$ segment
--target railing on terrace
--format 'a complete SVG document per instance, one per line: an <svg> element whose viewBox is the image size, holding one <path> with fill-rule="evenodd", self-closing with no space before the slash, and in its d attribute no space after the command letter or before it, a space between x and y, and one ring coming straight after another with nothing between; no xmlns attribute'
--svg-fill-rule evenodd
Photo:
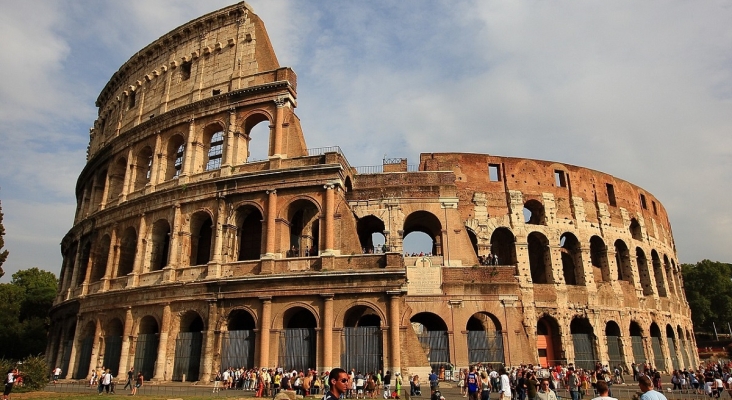
<svg viewBox="0 0 732 400"><path fill-rule="evenodd" d="M328 153L335 152L339 154L344 155L343 154L340 147L338 146L326 146L328 147L310 148L308 150L308 155L311 156L322 155Z"/></svg>
<svg viewBox="0 0 732 400"><path fill-rule="evenodd" d="M374 166L360 166L354 167L358 174L379 174L383 173L384 167L383 165L378 165ZM419 172L419 164L407 164L407 172Z"/></svg>

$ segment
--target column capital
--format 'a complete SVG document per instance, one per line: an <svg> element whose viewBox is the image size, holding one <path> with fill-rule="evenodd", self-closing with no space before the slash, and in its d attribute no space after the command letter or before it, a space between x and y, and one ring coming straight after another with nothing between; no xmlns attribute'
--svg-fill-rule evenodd
<svg viewBox="0 0 732 400"><path fill-rule="evenodd" d="M320 296L325 300L333 300L334 296L334 293L321 293Z"/></svg>
<svg viewBox="0 0 732 400"><path fill-rule="evenodd" d="M273 195L277 193L277 190L275 189L271 189L264 191L269 195Z"/></svg>
<svg viewBox="0 0 732 400"><path fill-rule="evenodd" d="M272 296L261 296L257 298L263 302L271 302L272 300Z"/></svg>

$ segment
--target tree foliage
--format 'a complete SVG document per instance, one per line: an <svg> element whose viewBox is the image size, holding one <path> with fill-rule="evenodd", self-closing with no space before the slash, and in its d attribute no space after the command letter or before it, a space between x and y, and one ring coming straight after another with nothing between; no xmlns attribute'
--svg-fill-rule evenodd
<svg viewBox="0 0 732 400"><path fill-rule="evenodd" d="M703 260L694 264L681 264L686 296L691 310L695 330L711 332L715 323L718 328L726 328L728 323L732 323L732 264Z"/></svg>
<svg viewBox="0 0 732 400"><path fill-rule="evenodd" d="M18 271L12 277L11 283L5 284L0 284L0 334L0 357L16 360L32 355L37 355L45 352L49 322L48 314L57 290L57 279L53 273L35 268Z"/></svg>
<svg viewBox="0 0 732 400"><path fill-rule="evenodd" d="M1 268L6 259L9 253L8 250L3 250L4 244L4 237L5 231L4 227L2 223L3 219L2 207L0 203L0 277L4 276L4 270Z"/></svg>

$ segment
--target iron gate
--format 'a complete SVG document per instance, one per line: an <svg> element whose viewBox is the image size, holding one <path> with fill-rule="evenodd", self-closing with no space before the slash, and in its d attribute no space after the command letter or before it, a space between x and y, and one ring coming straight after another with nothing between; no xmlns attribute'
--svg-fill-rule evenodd
<svg viewBox="0 0 732 400"><path fill-rule="evenodd" d="M176 341L176 347L172 380L177 381L181 381L185 377L186 381L197 381L199 377L199 373L202 342L202 332L179 332Z"/></svg>
<svg viewBox="0 0 732 400"><path fill-rule="evenodd" d="M314 328L289 328L283 330L280 336L279 357L278 356L279 366L289 369L306 370L309 368L315 368L315 357L316 337Z"/></svg>
<svg viewBox="0 0 732 400"><path fill-rule="evenodd" d="M61 366L63 373L67 373L69 368L70 362L71 349L73 345L73 340L67 340L64 345L61 363L62 364Z"/></svg>
<svg viewBox="0 0 732 400"><path fill-rule="evenodd" d="M122 336L109 336L105 338L105 344L104 357L103 364L109 368L113 376L118 376L119 372L119 365L121 353Z"/></svg>
<svg viewBox="0 0 732 400"><path fill-rule="evenodd" d="M500 331L486 332L488 331L468 331L468 356L470 364L480 363L489 364L504 363L503 338Z"/></svg>
<svg viewBox="0 0 732 400"><path fill-rule="evenodd" d="M153 376L157 354L158 345L159 339L158 334L139 334L137 337L137 341L135 350L134 365L135 370L142 373L145 380L150 380Z"/></svg>
<svg viewBox="0 0 732 400"><path fill-rule="evenodd" d="M665 359L663 355L660 341L660 337L652 337L651 339L652 343L652 347L654 355L653 360L654 358L654 367L658 370L666 370Z"/></svg>
<svg viewBox="0 0 732 400"><path fill-rule="evenodd" d="M230 367L238 368L243 367L247 369L252 368L254 364L255 334L253 330L237 330L224 333L222 342L221 365L222 369Z"/></svg>
<svg viewBox="0 0 732 400"><path fill-rule="evenodd" d="M637 364L642 364L647 362L644 349L642 338L641 336L631 336L631 341L633 353L634 361Z"/></svg>
<svg viewBox="0 0 732 400"><path fill-rule="evenodd" d="M579 334L572 334L575 356L574 362L576 367L582 368L586 370L594 370L597 360L596 360L593 342L591 334L577 333Z"/></svg>
<svg viewBox="0 0 732 400"><path fill-rule="evenodd" d="M352 369L365 373L372 372L376 372L382 369L383 354L382 349L382 339L381 328L376 326L366 326L364 327L347 327L343 328L343 352L341 356L341 367L348 371Z"/></svg>
<svg viewBox="0 0 732 400"><path fill-rule="evenodd" d="M445 366L450 363L449 348L449 340L447 331L432 331L424 330L416 335L422 347L427 353L428 358L432 371L439 371L440 367Z"/></svg>
<svg viewBox="0 0 732 400"><path fill-rule="evenodd" d="M691 367L689 360L689 356L687 352L686 340L682 339L680 342L681 349L683 361L684 361L684 365L687 369Z"/></svg>
<svg viewBox="0 0 732 400"><path fill-rule="evenodd" d="M615 366L623 364L623 359L621 351L622 343L620 337L616 336L607 336L607 342L609 361L611 366Z"/></svg>
<svg viewBox="0 0 732 400"><path fill-rule="evenodd" d="M79 356L79 360L76 371L73 375L73 379L85 379L89 370L91 360L91 356L94 338L91 336L82 339Z"/></svg>
<svg viewBox="0 0 732 400"><path fill-rule="evenodd" d="M669 351L671 359L673 369L676 370L680 369L679 366L679 360L678 355L676 349L676 344L675 339L671 337L667 337L667 342L669 346Z"/></svg>

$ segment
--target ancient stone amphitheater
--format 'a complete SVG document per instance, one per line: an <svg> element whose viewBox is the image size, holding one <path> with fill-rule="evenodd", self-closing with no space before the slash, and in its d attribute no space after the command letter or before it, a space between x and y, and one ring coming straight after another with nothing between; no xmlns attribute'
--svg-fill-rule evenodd
<svg viewBox="0 0 732 400"><path fill-rule="evenodd" d="M280 66L262 21L246 3L240 3L200 17L168 33L133 55L111 78L97 99L98 117L91 130L87 162L75 186L78 205L73 225L62 241L63 263L47 351L50 366L61 366L66 378L87 378L91 369L104 365L121 374L132 366L153 380L209 380L220 367L350 368L424 373L429 367L464 367L470 364L571 363L583 366L648 362L663 370L694 366L697 360L689 309L685 298L671 227L664 207L650 192L609 174L556 162L466 153L422 153L418 164L408 165L406 159L382 160L382 166L353 168L338 147L308 148L296 113L297 77L292 69ZM420 233L431 237L432 249L419 257L402 254L405 236ZM251 143L269 144L266 159L252 160ZM497 264L481 265L478 256L497 255ZM263 123L265 135L251 135L254 126Z"/></svg>

